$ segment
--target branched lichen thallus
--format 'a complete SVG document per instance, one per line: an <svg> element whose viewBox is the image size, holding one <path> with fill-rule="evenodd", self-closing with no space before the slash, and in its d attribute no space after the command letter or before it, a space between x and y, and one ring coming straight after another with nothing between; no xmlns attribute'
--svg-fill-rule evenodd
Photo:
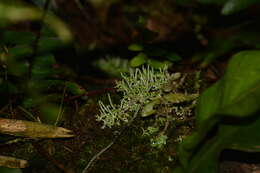
<svg viewBox="0 0 260 173"><path fill-rule="evenodd" d="M144 105L156 98L161 97L163 91L162 90L163 86L169 82L170 76L166 68L158 70L154 70L154 69L148 66L147 68L144 67L140 69L137 68L135 71L131 71L127 74L122 74L122 80L116 83L117 91L122 93L122 98L120 104L116 105L113 103L109 95L108 94L109 105L104 105L103 101L99 101L100 113L97 117L97 121L103 121L103 128L107 127L111 127L115 125L120 125L122 122L127 123L129 120L133 112L134 112L138 109L140 104Z"/></svg>

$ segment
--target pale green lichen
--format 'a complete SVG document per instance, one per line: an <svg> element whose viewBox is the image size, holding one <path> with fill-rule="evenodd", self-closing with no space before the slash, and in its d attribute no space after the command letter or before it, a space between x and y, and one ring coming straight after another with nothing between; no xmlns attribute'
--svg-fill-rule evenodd
<svg viewBox="0 0 260 173"><path fill-rule="evenodd" d="M129 75L122 75L123 80L118 82L117 83L116 87L118 91L123 93L123 100L131 100L131 102L136 103L146 103L154 98L160 97L161 95L162 90L161 89L164 85L168 83L170 79L170 75L167 73L166 69L162 70L156 71L152 68L148 66L147 68L137 69L133 72L132 73L131 71Z"/></svg>
<svg viewBox="0 0 260 173"><path fill-rule="evenodd" d="M123 96L121 100L121 105L114 105L111 99L108 95L109 105L104 105L101 101L99 102L100 108L100 113L97 117L97 121L102 121L104 125L103 127L111 127L115 125L119 125L123 122L128 122L131 112L133 112L137 109L140 104L146 104L151 100L160 97L162 92L161 88L169 81L170 77L166 70L167 69L156 71L150 67L146 68L136 69L135 72L131 72L128 74L122 75L122 81L117 82L116 87L118 92L122 92Z"/></svg>
<svg viewBox="0 0 260 173"><path fill-rule="evenodd" d="M108 96L109 104L107 105L100 101L99 103L100 107L100 113L97 117L97 121L103 121L103 128L108 127L118 126L128 122L132 118L132 114L142 105L141 117L147 117L151 115L156 115L154 119L154 124L147 127L142 127L144 130L143 136L150 136L151 146L161 149L166 143L167 139L167 131L171 123L184 120L192 115L192 111L196 103L196 99L198 96L198 79L195 79L194 85L186 89L187 85L186 80L187 75L183 75L179 73L168 74L167 68L156 70L148 66L147 68L135 69L135 71L131 71L127 74L122 74L122 80L116 83L116 87L118 92L122 93L122 98L119 104L113 104L110 96Z"/></svg>
<svg viewBox="0 0 260 173"><path fill-rule="evenodd" d="M97 117L97 121L102 121L104 125L103 124L103 128L107 127L111 127L110 128L115 125L120 125L122 121L123 122L128 122L129 116L129 114L125 111L126 107L121 102L121 105L114 105L111 99L109 94L108 96L110 104L108 105L104 105L102 101L99 101L100 110L100 114Z"/></svg>

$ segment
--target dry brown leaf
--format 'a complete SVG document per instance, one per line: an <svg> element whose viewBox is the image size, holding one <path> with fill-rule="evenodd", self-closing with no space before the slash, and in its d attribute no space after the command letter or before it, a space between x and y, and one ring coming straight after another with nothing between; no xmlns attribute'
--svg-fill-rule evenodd
<svg viewBox="0 0 260 173"><path fill-rule="evenodd" d="M15 157L4 156L0 156L0 166L2 166L10 168L24 168L28 166L28 162L26 160L14 158Z"/></svg>
<svg viewBox="0 0 260 173"><path fill-rule="evenodd" d="M36 122L21 120L10 119L0 118L0 133L6 134L31 138L64 138L73 137L74 135L72 131L68 129L51 125L44 124Z"/></svg>

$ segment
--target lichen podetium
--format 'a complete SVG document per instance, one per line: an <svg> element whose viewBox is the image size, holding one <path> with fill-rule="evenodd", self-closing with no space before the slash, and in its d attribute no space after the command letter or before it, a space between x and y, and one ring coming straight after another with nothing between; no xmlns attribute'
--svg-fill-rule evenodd
<svg viewBox="0 0 260 173"><path fill-rule="evenodd" d="M96 116L96 120L103 122L102 128L124 125L128 123L134 113L138 108L139 105L143 105L141 113L140 112L141 117L147 117L153 115L154 123L147 127L140 127L144 130L143 136L150 136L151 146L159 148L166 144L167 136L167 131L170 123L177 123L181 121L185 121L190 115L195 105L199 90L199 80L197 75L193 82L188 81L186 74L177 73L169 74L166 67L163 69L156 70L148 66L147 67L137 68L127 74L122 74L122 80L116 83L116 87L118 92L122 93L122 97L119 104L114 104L109 94L108 97L109 104L105 105L102 101L99 101L100 109L100 114ZM151 128L159 129L155 132L150 132ZM181 141L181 137L179 136L175 138Z"/></svg>

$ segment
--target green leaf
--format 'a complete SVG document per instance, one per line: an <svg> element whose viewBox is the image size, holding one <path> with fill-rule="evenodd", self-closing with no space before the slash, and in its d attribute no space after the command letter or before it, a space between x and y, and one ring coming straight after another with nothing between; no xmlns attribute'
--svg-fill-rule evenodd
<svg viewBox="0 0 260 173"><path fill-rule="evenodd" d="M217 114L220 114L232 116L244 117L252 114L259 110L260 92L260 65L259 67L260 60L259 55L260 57L260 51L244 51L240 53L235 55L229 64L226 74L223 80L222 79L224 86L219 91L223 93L223 97L219 106Z"/></svg>
<svg viewBox="0 0 260 173"><path fill-rule="evenodd" d="M192 173L217 173L218 165L218 159L221 149L221 142L215 138L214 138L210 140L205 144L204 144L201 150L197 153L196 154L189 163L185 170L185 172Z"/></svg>
<svg viewBox="0 0 260 173"><path fill-rule="evenodd" d="M259 0L228 0L224 5L222 9L222 14L227 15L229 15L233 13L237 12L246 8L254 4L259 3Z"/></svg>
<svg viewBox="0 0 260 173"><path fill-rule="evenodd" d="M219 129L215 137L213 137L205 143L192 159L190 163L187 167L188 169L185 171L192 173L197 173L218 172L218 159L220 152L224 149L235 149L248 152L260 152L260 135L258 131L260 127L260 119L257 113L256 115L257 119L251 123L251 121L244 123L238 121L235 125L236 120L234 120L232 124L224 124L220 125Z"/></svg>
<svg viewBox="0 0 260 173"><path fill-rule="evenodd" d="M259 111L252 120L242 120L242 122L238 120L238 124L231 123L233 124L224 124L220 126L218 136L219 139L223 139L223 144L224 142L227 143L224 148L234 149L247 152L260 152L260 133L257 132L260 128L260 120L259 115Z"/></svg>
<svg viewBox="0 0 260 173"><path fill-rule="evenodd" d="M139 44L132 44L128 46L128 50L133 51L138 51L136 52L141 51L143 50L143 46Z"/></svg>
<svg viewBox="0 0 260 173"><path fill-rule="evenodd" d="M205 91L199 98L196 110L196 124L204 130L199 130L202 136L206 134L205 129L207 125L210 130L209 124L213 126L212 122L216 122L220 119L220 115L230 116L245 117L250 115L255 112L259 109L259 105L258 105L260 93L260 70L259 66L260 60L260 51L243 51L243 52L236 54L231 60L227 69L225 76L219 81L214 85Z"/></svg>
<svg viewBox="0 0 260 173"><path fill-rule="evenodd" d="M258 105L260 93L260 69L259 65L260 61L260 51L244 51L235 55L231 60L227 69L225 76L220 81L205 92L201 97L198 104L197 113L197 120L200 125L209 118L218 114L243 117L247 116L255 112L259 109L259 105ZM216 103L213 106L212 103Z"/></svg>
<svg viewBox="0 0 260 173"><path fill-rule="evenodd" d="M132 59L130 62L130 66L135 67L137 67L144 64L145 63L146 63L148 58L147 55L142 52L140 53L136 56L133 58Z"/></svg>
<svg viewBox="0 0 260 173"><path fill-rule="evenodd" d="M196 110L196 124L199 129L189 137L186 138L180 147L179 151L181 164L189 170L186 172L211 172L215 171L219 154L224 148L239 149L245 151L259 151L260 134L256 133L260 126L260 119L252 118L260 109L259 105L260 99L260 57L260 51L244 51L234 55L229 64L226 73L223 78L203 93L199 98ZM203 142L203 140L208 133L215 126L217 126L219 130L216 135ZM223 118L233 118L233 124L226 124ZM198 152L193 156L195 150ZM243 123L239 122L242 120Z"/></svg>

